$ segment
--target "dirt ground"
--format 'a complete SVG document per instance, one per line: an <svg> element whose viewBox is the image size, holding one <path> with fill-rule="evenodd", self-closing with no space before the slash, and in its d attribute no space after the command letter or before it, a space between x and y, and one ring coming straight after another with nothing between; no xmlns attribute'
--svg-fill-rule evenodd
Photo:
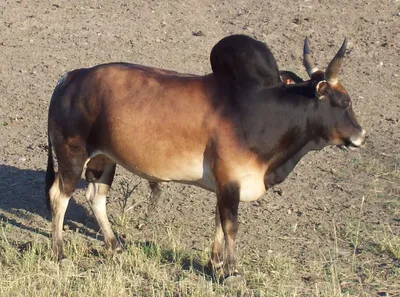
<svg viewBox="0 0 400 297"><path fill-rule="evenodd" d="M340 290L351 295L374 296L400 296L400 265L397 245L391 250L382 243L398 244L400 227L400 2L388 0L362 1L269 1L249 0L227 1L143 1L87 1L2 0L0 4L0 219L12 227L7 235L10 239L23 244L39 234L48 241L50 219L44 199L44 174L47 158L47 113L50 97L58 79L67 71L111 61L124 61L197 74L210 73L209 54L212 46L223 37L235 33L247 34L267 43L272 50L281 69L288 69L307 77L302 64L302 48L304 36L310 36L313 57L322 68L326 67L347 35L349 43L341 80L352 97L354 108L361 124L368 132L367 146L356 152L346 152L334 147L311 153L304 158L284 183L271 190L257 202L241 204L239 237L237 242L239 264L247 276L257 271L273 271L270 266L256 265L272 255L289 259L295 273L288 286L299 292L307 292L323 281L321 274L313 268L313 263L334 262L340 273ZM213 235L215 195L200 189L172 183L163 185L162 201L150 220L142 227L143 214L146 209L149 190L146 183L119 167L109 200L110 216L119 235L127 240L134 238L168 244L168 229L179 230L181 243L188 251L209 248ZM77 227L89 241L98 233L81 188L71 201L65 223L74 231ZM124 208L122 204L128 191L138 183ZM124 209L126 224L118 224Z"/></svg>

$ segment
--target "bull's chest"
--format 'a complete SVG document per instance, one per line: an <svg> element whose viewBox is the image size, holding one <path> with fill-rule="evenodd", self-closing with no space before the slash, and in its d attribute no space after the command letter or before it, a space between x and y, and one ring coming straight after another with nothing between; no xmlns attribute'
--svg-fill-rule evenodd
<svg viewBox="0 0 400 297"><path fill-rule="evenodd" d="M251 202L249 201L254 201L260 198L264 193L265 195L266 190L264 182L264 171L259 169L251 168L242 168L244 169L240 175L236 179L239 185L240 189L240 201Z"/></svg>
<svg viewBox="0 0 400 297"><path fill-rule="evenodd" d="M254 201L260 198L266 191L264 180L264 176L266 171L266 166L260 166L259 164L255 164L251 162L247 162L243 164L236 164L233 166L228 166L223 173L225 179L219 182L226 184L234 183L238 185L238 188L240 197L240 201L245 202ZM215 177L211 177L212 173L210 171L209 166L205 166L205 171L202 178L201 182L206 183L210 186L212 185L212 189L217 192L217 188L224 185L219 185L216 182L212 183L208 182L211 180L215 181Z"/></svg>

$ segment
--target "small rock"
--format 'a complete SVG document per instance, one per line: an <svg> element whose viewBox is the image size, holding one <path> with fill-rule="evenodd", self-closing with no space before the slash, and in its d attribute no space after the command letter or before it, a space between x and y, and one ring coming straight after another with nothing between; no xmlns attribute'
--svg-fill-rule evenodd
<svg viewBox="0 0 400 297"><path fill-rule="evenodd" d="M196 31L193 31L192 34L194 36L205 36L205 34L200 30Z"/></svg>
<svg viewBox="0 0 400 297"><path fill-rule="evenodd" d="M241 275L232 275L234 276L229 276L224 279L223 284L228 287L232 288L236 288L245 285L245 280L243 276Z"/></svg>
<svg viewBox="0 0 400 297"><path fill-rule="evenodd" d="M254 31L254 29L250 27L246 27L247 31L250 31L248 32L253 33Z"/></svg>
<svg viewBox="0 0 400 297"><path fill-rule="evenodd" d="M297 25L300 25L301 23L301 19L299 18L295 18L295 20L294 18L292 22Z"/></svg>
<svg viewBox="0 0 400 297"><path fill-rule="evenodd" d="M61 269L64 270L69 270L73 268L74 268L75 265L74 264L72 260L68 259L62 259L59 264Z"/></svg>
<svg viewBox="0 0 400 297"><path fill-rule="evenodd" d="M19 157L19 161L25 162L26 160L26 158L25 157L21 157L20 159Z"/></svg>

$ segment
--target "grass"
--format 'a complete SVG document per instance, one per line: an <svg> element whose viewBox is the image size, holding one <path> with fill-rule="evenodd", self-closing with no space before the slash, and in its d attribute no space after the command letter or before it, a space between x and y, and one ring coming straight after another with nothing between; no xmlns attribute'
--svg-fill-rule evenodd
<svg viewBox="0 0 400 297"><path fill-rule="evenodd" d="M0 250L0 296L7 296L126 296L237 296L296 296L296 284L290 282L294 275L295 261L287 257L272 254L255 262L244 255L242 267L251 267L251 271L243 270L247 278L247 283L244 287L236 289L226 288L213 279L207 267L209 249L200 252L186 251L180 247L178 240L171 238L169 247L164 247L152 242L127 242L123 253L114 255L106 252L99 246L88 241L79 233L68 231L65 250L67 259L58 264L52 260L49 240L43 241L38 237L28 244L20 245L7 239L8 227L5 223L1 229ZM324 293L323 288L318 296L334 296ZM173 238L177 238L174 233Z"/></svg>
<svg viewBox="0 0 400 297"><path fill-rule="evenodd" d="M383 228L382 232L375 232L371 239L372 244L376 247L377 252L380 253L386 254L390 257L397 261L400 261L400 237L397 235L395 235L390 227L390 225L388 225Z"/></svg>
<svg viewBox="0 0 400 297"><path fill-rule="evenodd" d="M135 191L141 184L141 180L139 179L134 181L130 179L124 178L120 182L119 190L121 195L117 202L121 211L120 210L120 215L117 216L115 223L120 226L126 226L130 221L126 214L133 209L144 201L144 199L137 201L131 205L129 205L129 201Z"/></svg>
<svg viewBox="0 0 400 297"><path fill-rule="evenodd" d="M340 249L333 244L329 252L321 255L320 260L308 263L301 268L309 272L310 278L305 280L314 283L312 289L306 287L296 279L299 264L288 256L272 253L265 257L251 257L238 252L238 259L243 259L239 266L246 277L246 285L236 289L226 288L213 279L207 267L209 248L199 251L187 251L180 245L177 230L169 230L169 246L161 246L155 242L126 242L124 252L114 255L104 250L98 241L88 241L82 234L70 231L66 232L66 245L65 250L67 259L57 263L52 260L50 242L38 236L25 245L9 241L7 233L14 232L6 222L0 229L0 296L157 296L353 296L361 288L357 276L361 268L364 275L363 284L386 283L394 282L400 275L399 267L394 265L377 270L375 266L363 261L358 253L353 261L350 251L347 265L340 256ZM371 243L372 250L363 253L380 253L390 257L398 255L399 249L398 237L390 233L390 229L380 233L380 237L374 236L367 238L362 237L365 225L356 225L345 235L355 241L354 236L359 236L358 241L360 245ZM352 260L355 268L350 272ZM331 231L339 236L339 232ZM338 238L339 242L344 238Z"/></svg>
<svg viewBox="0 0 400 297"><path fill-rule="evenodd" d="M400 176L397 158L391 167L373 159L364 158L354 161L352 171L359 169L361 173L371 180L368 186L356 188L360 198L354 199L355 208L352 215L341 221L314 230L324 243L318 254L305 257L306 261L299 262L298 256L276 251L267 252L256 247L237 251L238 266L245 276L246 284L235 289L225 287L212 277L211 271L207 268L211 243L203 242L202 248L195 250L188 249L181 237L180 230L169 226L163 227L164 235L161 241L156 233L151 241L137 241L138 237L132 235L132 222L126 214L142 201L135 198L134 191L140 184L123 179L119 188L121 201L115 203L121 210L115 214L116 227L121 227L127 235L124 252L114 255L104 250L100 241L91 239L80 233L69 230L65 232L65 251L68 259L56 264L51 257L50 239L34 233L28 243L14 238L17 231L14 225L3 222L0 228L0 296L161 296L165 297L190 296L318 296L333 297L378 295L385 296L400 296L398 281L400 277L400 237L397 225L386 218L399 216L398 183ZM368 213L373 202L387 215L378 222L370 220ZM290 225L281 227L294 235L298 232L297 228ZM348 174L338 172L336 176L341 183ZM310 240L310 244L319 244Z"/></svg>
<svg viewBox="0 0 400 297"><path fill-rule="evenodd" d="M5 230L8 226L3 226L0 244L0 296L145 296L237 296L286 296L287 289L283 289L280 295L267 293L264 285L272 285L267 279L279 279L285 272L286 267L280 259L272 258L267 260L265 264L271 267L270 275L266 275L259 271L249 280L248 287L233 289L226 288L213 279L206 267L208 259L208 253L190 252L180 249L175 242L171 242L172 248L166 248L151 242L128 242L123 253L114 255L105 252L100 248L92 248L80 233L69 232L65 249L67 260L63 260L58 264L52 260L50 246L48 241L44 242L37 239L27 245L21 246L14 242L8 242Z"/></svg>
<svg viewBox="0 0 400 297"><path fill-rule="evenodd" d="M212 291L212 283L205 280L205 277L197 277L192 281L188 281L188 277L198 276L190 271L182 270L181 266L184 256L178 252L173 252L151 244L128 244L124 253L116 255L98 252L94 249L88 248L81 235L72 233L66 245L66 254L69 260L64 260L59 264L52 261L49 244L35 241L29 247L22 249L13 243L8 242L3 233L1 244L1 281L0 292L1 296L30 296L34 295L47 296L175 296L180 294L186 296L206 296L203 292ZM172 257L175 261L168 261Z"/></svg>

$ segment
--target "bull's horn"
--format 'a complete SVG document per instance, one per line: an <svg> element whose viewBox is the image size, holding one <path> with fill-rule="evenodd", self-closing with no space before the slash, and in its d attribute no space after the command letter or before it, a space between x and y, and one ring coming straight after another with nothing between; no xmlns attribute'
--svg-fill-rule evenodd
<svg viewBox="0 0 400 297"><path fill-rule="evenodd" d="M338 78L343 62L344 55L346 50L347 43L347 39L346 37L341 47L337 53L328 66L325 72L325 77L329 84L335 85L338 81Z"/></svg>
<svg viewBox="0 0 400 297"><path fill-rule="evenodd" d="M304 42L303 59L303 63L309 76L310 76L311 79L312 74L319 70L315 65L312 60L311 55L309 44L309 40L308 37L306 37Z"/></svg>

